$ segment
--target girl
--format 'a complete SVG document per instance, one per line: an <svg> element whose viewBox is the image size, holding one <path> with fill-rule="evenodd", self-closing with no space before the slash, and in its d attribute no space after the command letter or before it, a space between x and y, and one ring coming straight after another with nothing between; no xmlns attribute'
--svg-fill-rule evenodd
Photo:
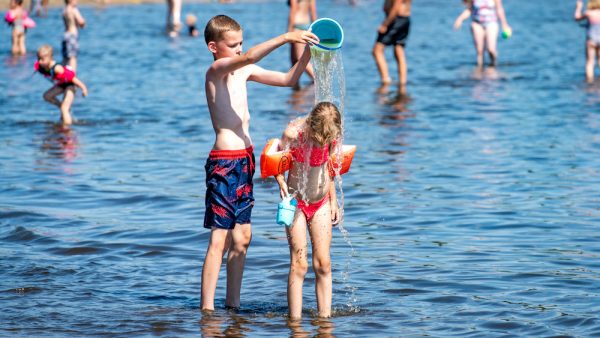
<svg viewBox="0 0 600 338"><path fill-rule="evenodd" d="M591 83L594 79L594 75L595 59L600 57L600 0L590 0L587 6L587 10L583 13L583 4L582 0L578 0L576 4L575 16L575 20L579 21L587 19L588 21L587 29L586 52L586 66L585 70L586 74L586 80Z"/></svg>
<svg viewBox="0 0 600 338"><path fill-rule="evenodd" d="M28 13L22 8L23 0L11 0L10 5L10 10L6 13L5 20L12 28L12 44L11 51L13 55L26 55L25 36L26 30L29 26L28 23L32 21L28 17Z"/></svg>
<svg viewBox="0 0 600 338"><path fill-rule="evenodd" d="M482 67L484 62L484 46L489 54L491 66L495 66L497 59L497 52L496 48L499 29L498 24L498 20L500 20L503 32L512 32L511 28L508 24L502 3L502 0L463 0L467 8L459 15L454 24L454 30L459 29L463 21L470 17L472 18L471 28L473 39L477 54L477 63L478 67Z"/></svg>
<svg viewBox="0 0 600 338"><path fill-rule="evenodd" d="M316 6L316 0L289 0L288 4L290 8L288 20L288 32L292 32L295 30L308 30L311 23L317 19ZM291 60L292 65L296 64L303 52L304 48L304 44L295 43L290 44ZM312 65L308 64L306 68L306 72L314 82L314 71ZM297 83L294 88L299 90L299 86Z"/></svg>
<svg viewBox="0 0 600 338"><path fill-rule="evenodd" d="M290 266L287 291L288 295L289 317L295 319L300 318L302 311L302 290L304 278L308 270L307 253L307 227L311 238L312 248L312 263L316 278L316 294L319 317L331 317L332 285L330 247L332 236L332 226L339 222L340 214L337 202L334 182L330 174L329 162L332 154L339 148L341 132L341 115L334 103L322 102L315 106L309 115L291 122L286 129L282 138L282 147L289 147L292 158L292 164L286 182L283 174L276 176L282 198L288 197L290 189L299 201L291 227L286 228L290 252Z"/></svg>

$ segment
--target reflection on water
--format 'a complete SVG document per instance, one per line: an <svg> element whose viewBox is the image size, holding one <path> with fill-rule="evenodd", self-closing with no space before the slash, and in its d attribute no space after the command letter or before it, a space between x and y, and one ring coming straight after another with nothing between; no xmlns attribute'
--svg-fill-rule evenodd
<svg viewBox="0 0 600 338"><path fill-rule="evenodd" d="M52 124L47 127L47 133L42 142L40 148L42 152L46 154L51 158L58 158L62 159L66 162L72 162L77 156L79 143L77 134L73 127L67 126L60 124Z"/></svg>

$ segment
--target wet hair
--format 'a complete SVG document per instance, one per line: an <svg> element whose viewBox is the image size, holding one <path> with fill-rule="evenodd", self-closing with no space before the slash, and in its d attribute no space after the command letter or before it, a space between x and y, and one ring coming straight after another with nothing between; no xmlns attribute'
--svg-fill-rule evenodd
<svg viewBox="0 0 600 338"><path fill-rule="evenodd" d="M587 9L590 10L596 10L600 9L600 0L589 0L588 2Z"/></svg>
<svg viewBox="0 0 600 338"><path fill-rule="evenodd" d="M23 4L24 0L15 0L15 4L21 6Z"/></svg>
<svg viewBox="0 0 600 338"><path fill-rule="evenodd" d="M53 50L51 46L46 44L44 45L42 45L37 51L37 53L38 57L40 53L44 53L48 52L52 57L53 53Z"/></svg>
<svg viewBox="0 0 600 338"><path fill-rule="evenodd" d="M327 102L319 102L313 109L305 121L310 131L310 138L315 142L321 146L331 143L341 135L341 114L338 109L333 103Z"/></svg>
<svg viewBox="0 0 600 338"><path fill-rule="evenodd" d="M205 40L207 44L212 41L216 42L222 40L225 32L232 31L242 31L241 26L233 19L228 16L224 15L217 15L210 19L205 28L204 33Z"/></svg>

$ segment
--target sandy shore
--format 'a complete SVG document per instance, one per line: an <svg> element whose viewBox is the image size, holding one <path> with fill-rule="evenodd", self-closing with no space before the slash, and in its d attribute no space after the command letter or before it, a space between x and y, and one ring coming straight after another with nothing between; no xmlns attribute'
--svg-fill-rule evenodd
<svg viewBox="0 0 600 338"><path fill-rule="evenodd" d="M111 5L136 4L149 3L165 3L167 0L79 0L78 5L96 5L100 6ZM49 7L64 6L64 0L49 0ZM0 0L0 10L4 11L9 8L10 0ZM195 3L210 2L210 0L194 0L192 1L185 1L186 3L193 2ZM28 10L30 7L30 0L24 0L24 8Z"/></svg>

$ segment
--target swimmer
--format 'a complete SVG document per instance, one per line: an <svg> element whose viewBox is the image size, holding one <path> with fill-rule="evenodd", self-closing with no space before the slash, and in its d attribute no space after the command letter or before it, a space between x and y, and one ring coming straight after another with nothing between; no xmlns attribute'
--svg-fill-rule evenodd
<svg viewBox="0 0 600 338"><path fill-rule="evenodd" d="M77 68L77 56L79 52L78 35L78 29L84 27L86 23L77 6L78 0L65 0L65 7L63 11L63 20L65 28L65 31L63 35L62 48L63 64L71 67L75 71Z"/></svg>
<svg viewBox="0 0 600 338"><path fill-rule="evenodd" d="M196 26L197 22L197 19L195 15L191 14L187 14L186 17L186 24L188 27L188 32L189 36L196 37L200 34Z"/></svg>
<svg viewBox="0 0 600 338"><path fill-rule="evenodd" d="M595 60L600 58L600 0L588 0L587 9L583 12L583 1L577 0L574 18L578 21L587 20L586 58L585 72L586 74L586 81L590 83L594 81L594 76Z"/></svg>

